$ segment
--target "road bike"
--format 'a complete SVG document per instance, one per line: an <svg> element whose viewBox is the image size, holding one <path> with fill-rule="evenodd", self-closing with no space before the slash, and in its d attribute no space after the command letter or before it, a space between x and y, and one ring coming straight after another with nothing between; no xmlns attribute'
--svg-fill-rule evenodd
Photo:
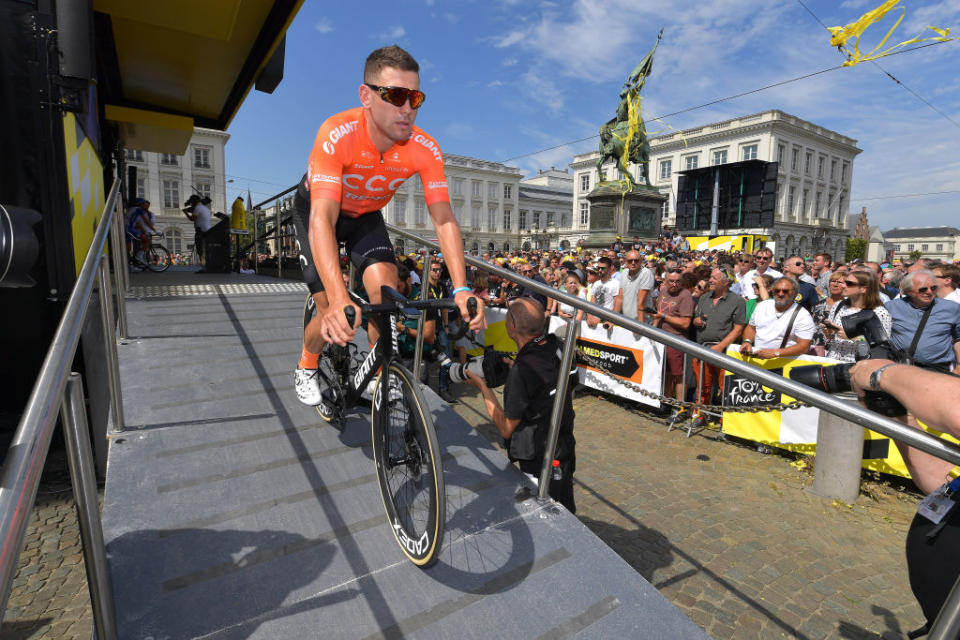
<svg viewBox="0 0 960 640"><path fill-rule="evenodd" d="M425 310L456 309L453 299L410 300L387 285L381 288L381 304L370 304L350 291L361 310L379 328L379 339L364 357L355 345L328 344L321 355L318 370L325 401L333 410L332 425L339 430L343 430L345 413L357 404L370 381L376 379L371 401L372 448L382 501L396 541L409 560L423 569L436 562L444 535L446 503L440 451L430 411L415 377L400 360L398 348L397 316L412 317ZM304 310L304 328L316 311L313 297L308 295ZM350 325L354 326L356 309L348 305L343 311ZM476 315L476 299L470 298L467 306L471 316ZM463 321L461 334L468 330L468 323Z"/></svg>
<svg viewBox="0 0 960 640"><path fill-rule="evenodd" d="M156 233L150 234L153 238L151 245L145 252L141 248L141 240L132 233L127 232L127 236L131 249L128 255L128 262L131 269L138 272L147 269L154 272L162 272L167 270L172 264L171 254L167 248L156 241L164 237L164 233Z"/></svg>

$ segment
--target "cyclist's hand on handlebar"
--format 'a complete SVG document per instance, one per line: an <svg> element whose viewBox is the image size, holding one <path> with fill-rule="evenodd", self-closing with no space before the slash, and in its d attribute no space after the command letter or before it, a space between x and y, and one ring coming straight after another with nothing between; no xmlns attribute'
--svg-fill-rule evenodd
<svg viewBox="0 0 960 640"><path fill-rule="evenodd" d="M328 342L332 342L344 347L355 335L357 326L360 320L360 308L345 298L340 300L331 300L326 311L321 318L321 330L323 339ZM353 323L349 322L345 314L345 308L351 309L354 313Z"/></svg>
<svg viewBox="0 0 960 640"><path fill-rule="evenodd" d="M469 326L471 330L478 331L486 328L484 305L484 301L470 292L462 291L454 297L462 318L470 319ZM471 316L468 306L468 302L471 298L476 301L476 313Z"/></svg>

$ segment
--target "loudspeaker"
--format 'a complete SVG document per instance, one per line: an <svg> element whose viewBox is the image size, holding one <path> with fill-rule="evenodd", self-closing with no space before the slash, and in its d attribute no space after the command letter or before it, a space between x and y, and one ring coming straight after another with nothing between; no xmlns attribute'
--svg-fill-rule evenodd
<svg viewBox="0 0 960 640"><path fill-rule="evenodd" d="M719 183L718 204L718 228L732 230L747 228L772 227L774 223L778 163L752 160L685 171L680 174L678 185L677 208L677 229L684 231L710 231L715 181Z"/></svg>

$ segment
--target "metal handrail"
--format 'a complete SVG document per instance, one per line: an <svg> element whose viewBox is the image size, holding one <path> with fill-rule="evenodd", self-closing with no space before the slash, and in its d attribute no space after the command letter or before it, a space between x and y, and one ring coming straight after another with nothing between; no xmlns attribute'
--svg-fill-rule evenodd
<svg viewBox="0 0 960 640"><path fill-rule="evenodd" d="M67 383L89 305L94 282L117 209L120 180L115 179L106 201L102 215L78 277L52 341L3 464L0 480L0 620L5 612L24 537L52 436L63 401ZM116 340L112 334L104 335L104 341ZM122 247L113 247L117 251L122 251Z"/></svg>
<svg viewBox="0 0 960 640"><path fill-rule="evenodd" d="M748 363L714 351L687 339L648 324L642 323L531 279L520 276L510 270L491 264L466 254L465 259L468 264L516 283L536 292L597 316L606 321L693 356L710 364L752 379L806 403L960 466L960 446L902 424L855 404L801 384ZM387 224L388 230L439 251L439 245L391 224Z"/></svg>

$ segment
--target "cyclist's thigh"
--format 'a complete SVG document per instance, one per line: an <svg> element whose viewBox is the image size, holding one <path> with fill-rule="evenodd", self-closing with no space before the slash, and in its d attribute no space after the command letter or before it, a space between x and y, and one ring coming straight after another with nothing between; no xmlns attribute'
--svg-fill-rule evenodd
<svg viewBox="0 0 960 640"><path fill-rule="evenodd" d="M310 248L308 229L308 224L310 212L310 197L304 183L306 175L301 180L294 198L294 207L292 215L296 232L296 244L303 273L304 281L307 285L312 295L322 292L324 288L316 268Z"/></svg>
<svg viewBox="0 0 960 640"><path fill-rule="evenodd" d="M394 265L394 279L396 278L395 263L396 259L393 246L386 228L381 211L374 211L355 218L351 218L343 214L339 217L336 228L338 241L343 241L346 246L346 252L361 275L371 265L379 263L389 263Z"/></svg>

